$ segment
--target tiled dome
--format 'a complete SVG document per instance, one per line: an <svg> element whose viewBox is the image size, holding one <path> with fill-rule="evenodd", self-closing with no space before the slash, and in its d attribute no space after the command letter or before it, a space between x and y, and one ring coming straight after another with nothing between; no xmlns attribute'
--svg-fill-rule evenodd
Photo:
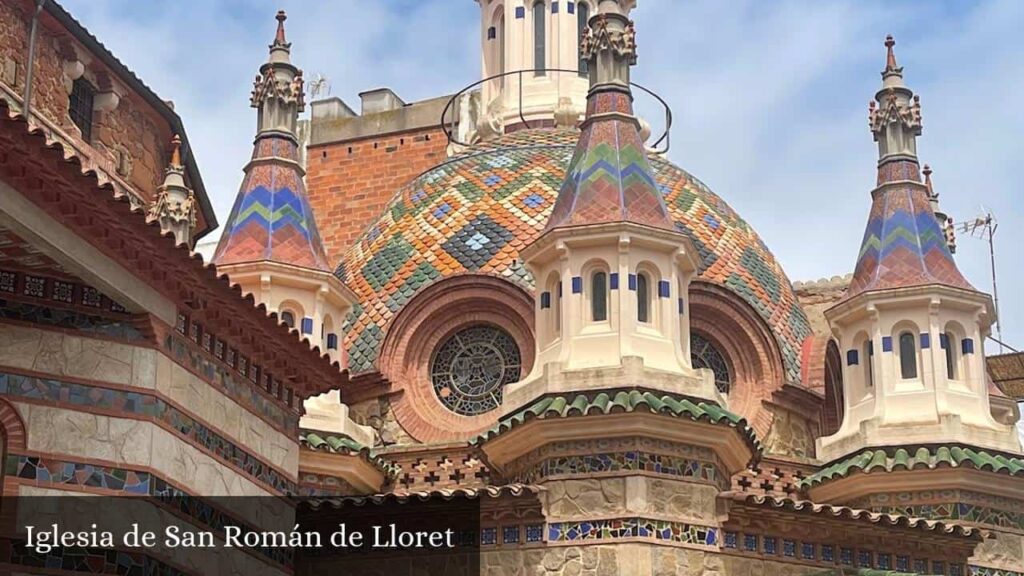
<svg viewBox="0 0 1024 576"><path fill-rule="evenodd" d="M359 373L373 369L390 319L420 290L442 278L461 273L474 272L502 276L532 291L534 281L518 259L519 252L543 231L580 133L573 130L536 129L519 131L472 148L421 175L399 191L378 219L344 255L335 273L360 297L348 320L346 342L352 372ZM799 354L801 344L812 330L781 267L752 228L723 201L693 176L657 156L650 161L660 190L677 228L692 238L704 261L700 279L728 288L752 306L774 332L780 345L789 381L800 381Z"/></svg>

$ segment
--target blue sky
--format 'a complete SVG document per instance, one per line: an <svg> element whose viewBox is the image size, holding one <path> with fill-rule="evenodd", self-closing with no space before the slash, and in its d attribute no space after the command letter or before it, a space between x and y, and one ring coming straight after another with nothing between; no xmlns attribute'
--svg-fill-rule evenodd
<svg viewBox="0 0 1024 576"><path fill-rule="evenodd" d="M934 168L933 178L943 206L958 221L975 217L983 204L994 212L1001 224L996 237L1004 342L1024 349L1024 259L1024 181L1020 141L1024 135L1024 2L800 2L639 0L633 15L638 29L639 62L633 78L665 97L674 112L671 159L710 185L757 229L794 281L850 273L862 237L875 176L876 147L867 128L867 104L879 86L886 33L893 33L908 85L921 96L925 132L919 140L920 158ZM274 34L276 9L288 10L287 30L295 61L311 79L318 72L330 79L332 94L356 105L358 92L387 85L408 101L451 93L479 78L478 5L471 0L396 1L358 0L330 2L63 0L63 4L163 98L173 100L187 127L210 197L221 221L225 220L249 155L256 122L248 101L252 80ZM957 260L965 275L981 290L991 291L986 243L961 235ZM658 131L657 114L649 114Z"/></svg>

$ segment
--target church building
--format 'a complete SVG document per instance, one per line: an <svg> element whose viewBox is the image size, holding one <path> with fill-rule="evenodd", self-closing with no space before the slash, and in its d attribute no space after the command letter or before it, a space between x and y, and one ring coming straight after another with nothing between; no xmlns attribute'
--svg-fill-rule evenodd
<svg viewBox="0 0 1024 576"><path fill-rule="evenodd" d="M478 0L451 7L479 11L480 78L461 92L409 103L387 88L362 93L357 107L335 97L309 101L301 62L293 60L286 13L267 14L268 52L253 56L255 136L231 212L217 222L181 117L57 2L4 0L0 4L0 427L2 496L124 495L135 513L166 516L222 534L226 523L291 528L297 515L331 522L351 510L383 519L440 514L468 502L479 512L470 541L482 575L870 575L1024 576L1024 456L1016 427L1024 394L1024 354L985 357L997 313L992 297L969 282L956 265L954 231L916 146L926 117L891 36L864 51L878 54L881 76L868 113L869 133L878 150L876 187L862 192L865 233L850 276L794 284L756 231L717 194L665 155L671 121L660 134L633 106L648 91L629 80L640 46L657 44L630 17L637 0ZM442 559L395 553L386 560L250 548L180 551L65 547L40 552L6 529L0 508L0 572L26 574L446 574ZM264 497L235 516L219 508L218 497ZM202 238L219 239L209 262L194 249Z"/></svg>

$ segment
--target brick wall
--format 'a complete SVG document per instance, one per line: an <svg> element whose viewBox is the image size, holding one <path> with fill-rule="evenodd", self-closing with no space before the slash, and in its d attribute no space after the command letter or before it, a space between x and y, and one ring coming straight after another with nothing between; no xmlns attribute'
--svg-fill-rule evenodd
<svg viewBox="0 0 1024 576"><path fill-rule="evenodd" d="M69 95L66 89L62 66L66 60L73 57L75 41L55 20L44 13L40 21L34 74L33 111L43 116L73 141L75 147L107 174L115 174L146 201L152 201L161 182L168 157L167 147L172 135L169 126L139 95L131 93L124 95L115 109L106 112L94 111L92 142L84 142L79 131L68 116ZM0 81L20 99L25 84L31 2L0 2ZM85 76L100 91L109 89L111 72L95 56L86 69Z"/></svg>
<svg viewBox="0 0 1024 576"><path fill-rule="evenodd" d="M438 127L312 146L307 151L307 191L329 259L333 263L337 263L343 253L378 216L400 187L446 158L447 139Z"/></svg>

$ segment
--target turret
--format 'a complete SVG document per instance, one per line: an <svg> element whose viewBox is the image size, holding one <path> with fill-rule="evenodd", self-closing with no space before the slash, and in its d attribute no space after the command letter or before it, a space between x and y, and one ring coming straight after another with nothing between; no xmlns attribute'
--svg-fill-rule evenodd
<svg viewBox="0 0 1024 576"><path fill-rule="evenodd" d="M165 173L164 181L157 191L156 200L150 208L149 219L159 221L162 231L173 233L177 244L192 244L191 236L196 224L197 205L194 193L186 184L180 149L181 145L180 137L175 135L172 141L172 155Z"/></svg>

